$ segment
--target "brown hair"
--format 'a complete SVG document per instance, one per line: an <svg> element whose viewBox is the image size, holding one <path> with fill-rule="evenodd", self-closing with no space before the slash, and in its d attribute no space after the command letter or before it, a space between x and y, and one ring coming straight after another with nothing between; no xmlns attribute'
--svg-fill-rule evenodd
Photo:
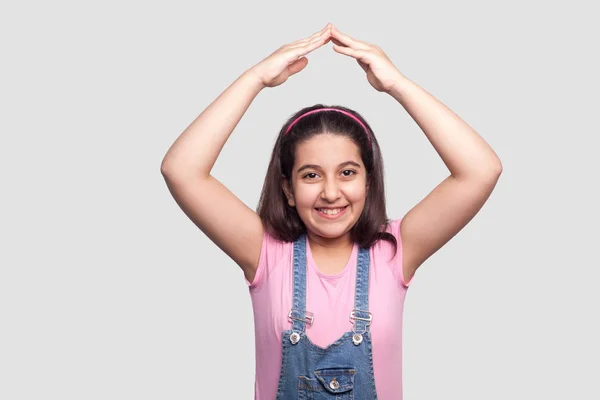
<svg viewBox="0 0 600 400"><path fill-rule="evenodd" d="M384 177L383 161L378 143L371 128L361 115L355 111L341 106L327 106L318 104L300 110L289 118L279 132L271 157L258 205L257 211L267 231L274 237L282 241L289 242L295 241L301 234L306 232L306 228L294 207L289 206L281 184L282 176L290 181L295 158L295 152L298 144L320 134L328 133L348 137L359 147L362 160L367 172L368 187L364 208L359 218L351 230L351 238L362 247L370 247L381 239L391 241L397 252L397 239L384 229L390 221L387 217L385 202ZM348 112L357 117L367 127L368 133L355 119L336 111L323 111L305 116L295 123L289 133L285 134L289 125L301 115L320 108L334 108Z"/></svg>

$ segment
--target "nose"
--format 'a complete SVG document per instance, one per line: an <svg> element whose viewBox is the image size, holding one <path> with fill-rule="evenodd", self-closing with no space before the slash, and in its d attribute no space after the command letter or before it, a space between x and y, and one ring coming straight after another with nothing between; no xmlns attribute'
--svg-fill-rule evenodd
<svg viewBox="0 0 600 400"><path fill-rule="evenodd" d="M321 197L329 202L335 202L340 196L340 191L338 185L337 179L329 179L325 181L321 196Z"/></svg>

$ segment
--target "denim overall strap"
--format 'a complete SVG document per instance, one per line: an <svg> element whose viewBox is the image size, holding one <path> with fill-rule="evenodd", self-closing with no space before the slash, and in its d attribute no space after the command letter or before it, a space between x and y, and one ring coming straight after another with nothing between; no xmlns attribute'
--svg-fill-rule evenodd
<svg viewBox="0 0 600 400"><path fill-rule="evenodd" d="M304 310L306 303L306 233L294 242L293 271L293 307L288 316L292 323L292 329L282 331L282 358L276 400L289 400L293 399L304 400L377 400L373 364L371 333L368 328L371 316L368 310L369 268L370 257L369 249L359 249L357 264L357 275L355 293L355 309L351 315L352 321L355 325L351 332L345 332L336 340L326 347L320 347L313 343L305 333L305 323L312 323L312 315Z"/></svg>
<svg viewBox="0 0 600 400"><path fill-rule="evenodd" d="M369 310L368 298L369 286L369 275L370 253L368 248L359 248L356 277L355 300L355 308L351 314L351 318L354 324L353 332L361 335L365 333L372 320L372 316Z"/></svg>
<svg viewBox="0 0 600 400"><path fill-rule="evenodd" d="M306 259L306 234L301 234L299 238L294 242L293 261L293 306L288 316L292 323L292 331L299 334L305 331L305 323L313 324L313 314L306 311L306 275L305 270L307 266Z"/></svg>

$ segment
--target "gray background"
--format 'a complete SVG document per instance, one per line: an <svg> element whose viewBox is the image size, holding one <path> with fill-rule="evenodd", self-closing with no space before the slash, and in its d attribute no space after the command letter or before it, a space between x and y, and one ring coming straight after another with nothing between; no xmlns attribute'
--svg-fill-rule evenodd
<svg viewBox="0 0 600 400"><path fill-rule="evenodd" d="M404 399L600 399L599 372L598 216L598 44L599 30L591 2L574 1L567 6L540 2L347 2L144 3L140 2L37 2L2 4L0 19L2 37L0 147L2 185L0 273L0 399L147 399L252 398L254 378L253 320L250 299L241 270L190 222L171 197L159 171L162 158L175 138L238 76L282 45L308 36L330 21L350 36L380 45L403 74L437 97L480 133L499 155L505 169L492 196L472 222L419 269L406 298L404 337ZM333 51L330 44L308 55L308 67L279 87L261 91L225 146L212 173L251 207L255 209L275 136L288 116L300 108L317 103L345 105L360 111L371 124L384 150L389 217L399 219L450 173L414 121L391 96L373 90L356 61Z"/></svg>

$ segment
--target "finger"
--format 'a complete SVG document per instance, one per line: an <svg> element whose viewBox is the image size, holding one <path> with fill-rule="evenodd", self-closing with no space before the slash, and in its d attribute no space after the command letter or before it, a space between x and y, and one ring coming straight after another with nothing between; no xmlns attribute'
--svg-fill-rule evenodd
<svg viewBox="0 0 600 400"><path fill-rule="evenodd" d="M321 34L316 36L311 37L310 39L306 39L296 44L294 47L304 46L308 44L312 44L313 42L322 40L330 37L330 33L328 29L325 31L321 32Z"/></svg>
<svg viewBox="0 0 600 400"><path fill-rule="evenodd" d="M333 48L335 51L340 53L354 58L358 60L364 61L364 57L366 54L366 52L362 50L357 50L349 47L334 45Z"/></svg>
<svg viewBox="0 0 600 400"><path fill-rule="evenodd" d="M320 46L321 46L329 41L330 37L329 32L325 32L320 36L316 37L307 42L298 44L289 48L289 49L294 50L310 48L309 52L310 51Z"/></svg>
<svg viewBox="0 0 600 400"><path fill-rule="evenodd" d="M320 36L331 28L332 24L330 23L328 23L324 28L319 31L315 33L311 36L313 38L319 36Z"/></svg>
<svg viewBox="0 0 600 400"><path fill-rule="evenodd" d="M355 58L360 67L367 73L369 69L369 64L365 61L364 57L369 53L359 50L354 50L347 47L334 45L334 50L338 52L349 56Z"/></svg>
<svg viewBox="0 0 600 400"><path fill-rule="evenodd" d="M351 47L355 49L362 49L364 50L369 48L368 44L353 38L341 32L334 26L332 26L331 31L332 37L340 42L345 46Z"/></svg>
<svg viewBox="0 0 600 400"><path fill-rule="evenodd" d="M336 45L340 46L344 46L341 42L333 37L331 37L331 41Z"/></svg>
<svg viewBox="0 0 600 400"><path fill-rule="evenodd" d="M331 23L328 23L324 28L310 36L311 37L301 39L294 42L290 43L290 46L292 46L304 43L309 42L314 39L321 36L322 35L330 28Z"/></svg>
<svg viewBox="0 0 600 400"><path fill-rule="evenodd" d="M313 41L301 46L298 46L292 49L292 54L294 54L294 57L300 57L305 55L312 51L321 46L326 42L327 38L326 36L322 36L321 38L315 39Z"/></svg>
<svg viewBox="0 0 600 400"><path fill-rule="evenodd" d="M310 38L306 40L303 44L310 43L314 41L318 41L324 39L322 38L328 39L331 35L330 28L330 24L327 25L329 26L327 26L317 34L314 35Z"/></svg>

